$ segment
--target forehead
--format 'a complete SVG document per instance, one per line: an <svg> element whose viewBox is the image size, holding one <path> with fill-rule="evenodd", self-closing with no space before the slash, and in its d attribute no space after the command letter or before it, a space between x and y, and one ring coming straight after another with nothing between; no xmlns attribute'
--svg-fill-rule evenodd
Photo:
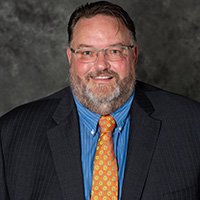
<svg viewBox="0 0 200 200"><path fill-rule="evenodd" d="M78 44L97 45L103 45L101 46L107 45L111 45L116 43L122 43L127 44L125 43L130 43L131 37L130 31L127 28L120 20L111 16L100 15L96 15L96 16L89 18L81 18L76 24L74 28L73 33L72 44Z"/></svg>

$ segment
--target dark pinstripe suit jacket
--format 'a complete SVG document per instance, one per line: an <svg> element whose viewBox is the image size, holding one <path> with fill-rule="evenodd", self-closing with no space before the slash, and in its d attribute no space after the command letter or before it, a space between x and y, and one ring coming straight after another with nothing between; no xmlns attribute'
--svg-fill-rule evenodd
<svg viewBox="0 0 200 200"><path fill-rule="evenodd" d="M76 108L74 104L70 89L67 88L55 94L41 100L18 107L4 116L0 120L1 139L0 156L0 200L79 200L84 199L83 180L81 166L79 128ZM136 96L131 109L131 126L128 153L123 187L122 200L200 200L200 104L179 96L168 93L137 81L136 90Z"/></svg>

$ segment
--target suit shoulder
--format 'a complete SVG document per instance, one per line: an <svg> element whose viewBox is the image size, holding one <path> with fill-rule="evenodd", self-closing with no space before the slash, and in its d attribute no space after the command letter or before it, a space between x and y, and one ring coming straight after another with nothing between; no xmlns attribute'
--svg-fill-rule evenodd
<svg viewBox="0 0 200 200"><path fill-rule="evenodd" d="M159 109L166 113L172 112L179 113L184 113L184 112L189 114L194 113L200 116L200 103L187 97L177 94L167 91L151 85L141 82L139 82L138 85L139 90L141 90L147 97L151 102L153 105L155 109Z"/></svg>
<svg viewBox="0 0 200 200"><path fill-rule="evenodd" d="M67 87L46 97L39 99L35 101L31 102L18 106L5 114L0 118L0 123L2 124L6 122L14 120L18 121L23 118L27 118L25 119L32 117L36 118L40 116L41 117L42 116L46 117L51 113L53 113L59 103L62 98L70 93L70 89Z"/></svg>

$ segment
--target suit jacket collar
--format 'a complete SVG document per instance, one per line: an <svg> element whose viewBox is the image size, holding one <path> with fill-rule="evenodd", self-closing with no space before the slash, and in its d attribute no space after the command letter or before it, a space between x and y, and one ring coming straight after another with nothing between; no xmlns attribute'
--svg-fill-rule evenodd
<svg viewBox="0 0 200 200"><path fill-rule="evenodd" d="M138 82L136 86L136 94L135 99L133 105L131 109L131 128L129 138L129 143L127 155L126 165L124 177L124 181L122 195L122 199L131 199L138 200L142 198L143 191L147 179L153 156L156 146L160 130L161 122L159 119L155 119L150 115L154 113L154 108L151 102L148 98L144 92L142 83Z"/></svg>
<svg viewBox="0 0 200 200"><path fill-rule="evenodd" d="M79 125L77 112L75 106L73 99L72 94L69 88L67 88L65 93L58 106L53 116L54 121L56 122L56 126L51 129L47 133L52 154L56 171L59 179L64 199L84 199L84 191L82 171L81 162L80 137L79 139Z"/></svg>
<svg viewBox="0 0 200 200"><path fill-rule="evenodd" d="M53 115L53 118L57 124L59 124L64 121L66 121L66 118L69 117L70 114L74 112L73 109L75 109L75 104L71 90L68 86L62 93L64 93L61 95L63 95Z"/></svg>
<svg viewBox="0 0 200 200"><path fill-rule="evenodd" d="M151 114L154 112L154 108L144 92L142 83L138 82L136 86L136 92L134 102L131 109L131 126L129 138L129 142L123 188L122 195L122 199L133 199L137 200L141 199L142 194L148 174L159 133L161 122L158 120L151 117ZM53 118L56 123L55 127L48 131L48 136L53 158L63 193L64 199L71 197L71 199L84 199L84 191L82 170L81 163L81 153L80 146L78 114L73 99L72 94L68 87L53 116Z"/></svg>

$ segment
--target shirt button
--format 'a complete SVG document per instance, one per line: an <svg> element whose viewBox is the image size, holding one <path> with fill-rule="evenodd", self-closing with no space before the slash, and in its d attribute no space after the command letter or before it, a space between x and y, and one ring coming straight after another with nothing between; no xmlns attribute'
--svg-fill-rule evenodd
<svg viewBox="0 0 200 200"><path fill-rule="evenodd" d="M91 132L92 135L96 134L95 133L94 129L92 129Z"/></svg>
<svg viewBox="0 0 200 200"><path fill-rule="evenodd" d="M120 132L122 129L121 125L118 129Z"/></svg>

